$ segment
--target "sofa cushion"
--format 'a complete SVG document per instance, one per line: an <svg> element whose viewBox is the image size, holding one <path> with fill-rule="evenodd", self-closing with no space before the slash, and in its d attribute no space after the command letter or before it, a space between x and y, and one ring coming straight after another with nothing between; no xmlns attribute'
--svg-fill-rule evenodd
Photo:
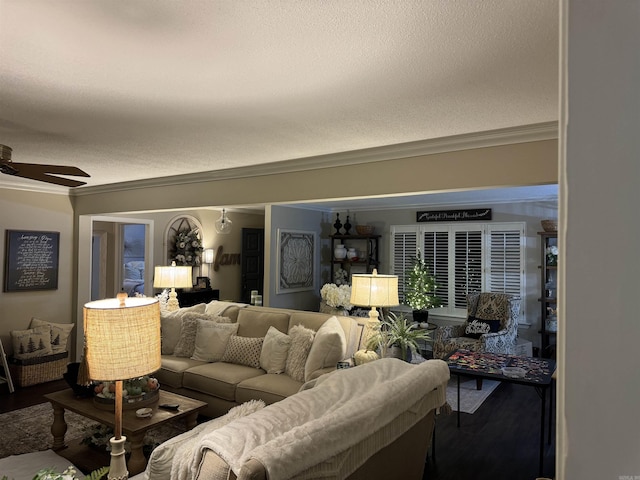
<svg viewBox="0 0 640 480"><path fill-rule="evenodd" d="M48 355L52 355L51 340L51 328L48 324L25 330L15 330L10 332L12 338L13 352L13 356L17 359L24 359Z"/></svg>
<svg viewBox="0 0 640 480"><path fill-rule="evenodd" d="M231 363L249 366L255 368L260 368L260 356L264 338L254 337L241 337L233 334L229 339L224 353L221 360L223 362Z"/></svg>
<svg viewBox="0 0 640 480"><path fill-rule="evenodd" d="M337 318L333 316L323 323L316 333L305 365L305 372L304 377L305 381L310 380L314 372L321 369L329 367L335 367L338 361L342 360L345 356L346 352L346 340L345 333L340 323Z"/></svg>
<svg viewBox="0 0 640 480"><path fill-rule="evenodd" d="M30 328L49 325L51 329L51 345L52 353L58 353L67 351L67 344L68 338L75 325L71 323L62 324L45 321L34 317L31 319Z"/></svg>
<svg viewBox="0 0 640 480"><path fill-rule="evenodd" d="M285 373L295 380L300 382L304 382L305 376L305 366L316 332L301 325L294 325L289 332L291 339L291 344L285 366Z"/></svg>
<svg viewBox="0 0 640 480"><path fill-rule="evenodd" d="M189 312L196 313L204 313L206 305L203 303L191 307L181 308L174 311L161 310L161 353L164 355L170 355L174 353L175 347L179 340L182 326L182 319L184 314Z"/></svg>
<svg viewBox="0 0 640 480"><path fill-rule="evenodd" d="M245 337L265 337L270 326L273 326L282 332L286 334L289 327L289 313L279 313L268 311L264 311L258 310L258 306L253 308L239 309L237 322L239 326L237 335Z"/></svg>
<svg viewBox="0 0 640 480"><path fill-rule="evenodd" d="M211 394L228 401L235 401L235 393L236 387L240 382L266 373L262 370L242 365L218 362L201 365L191 368L184 372L183 381L183 388L189 388L204 393Z"/></svg>
<svg viewBox="0 0 640 480"><path fill-rule="evenodd" d="M238 384L236 390L236 402L241 403L251 400L260 399L266 403L271 404L279 401L298 392L303 383L294 380L287 375L281 374L265 374L245 380Z"/></svg>
<svg viewBox="0 0 640 480"><path fill-rule="evenodd" d="M260 356L260 368L271 374L279 374L284 372L287 358L291 342L291 338L274 327L270 326L266 334Z"/></svg>
<svg viewBox="0 0 640 480"><path fill-rule="evenodd" d="M220 323L203 319L197 319L197 332L195 340L195 347L191 359L212 362L220 361L225 353L230 337L236 333L238 329L238 323ZM220 319L225 317L216 317Z"/></svg>
<svg viewBox="0 0 640 480"><path fill-rule="evenodd" d="M183 388L183 373L190 368L200 365L206 362L193 360L189 358L166 355L162 355L161 360L162 368L154 374L161 386L163 385L167 385L174 388Z"/></svg>

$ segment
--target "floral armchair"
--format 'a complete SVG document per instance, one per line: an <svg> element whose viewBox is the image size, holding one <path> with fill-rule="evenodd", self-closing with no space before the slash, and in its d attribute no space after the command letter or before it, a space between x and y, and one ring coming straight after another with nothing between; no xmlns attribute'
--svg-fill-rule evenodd
<svg viewBox="0 0 640 480"><path fill-rule="evenodd" d="M465 324L439 327L435 330L433 350L434 358L443 358L456 349L462 348L474 351L513 354L515 350L517 338L518 318L520 310L520 298L515 296L501 293L488 293L472 293L467 296L468 312L468 317Z"/></svg>

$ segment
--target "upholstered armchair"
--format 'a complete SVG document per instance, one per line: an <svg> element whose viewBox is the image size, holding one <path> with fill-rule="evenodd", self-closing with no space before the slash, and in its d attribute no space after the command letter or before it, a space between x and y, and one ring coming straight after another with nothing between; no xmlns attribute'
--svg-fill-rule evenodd
<svg viewBox="0 0 640 480"><path fill-rule="evenodd" d="M515 296L501 293L472 293L467 296L468 312L467 320L464 325L443 326L436 329L434 333L434 344L433 348L434 358L443 358L453 351L460 348L475 351L514 354L517 340L518 319L520 308L520 298Z"/></svg>

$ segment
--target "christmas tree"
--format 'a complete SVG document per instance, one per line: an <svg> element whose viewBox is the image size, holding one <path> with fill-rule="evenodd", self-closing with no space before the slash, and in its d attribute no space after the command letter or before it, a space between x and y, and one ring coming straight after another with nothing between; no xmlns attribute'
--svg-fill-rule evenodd
<svg viewBox="0 0 640 480"><path fill-rule="evenodd" d="M414 310L425 310L434 307L439 306L441 302L439 297L436 294L437 286L435 278L431 273L427 264L418 251L417 255L413 260L413 265L406 273L404 296L405 302Z"/></svg>

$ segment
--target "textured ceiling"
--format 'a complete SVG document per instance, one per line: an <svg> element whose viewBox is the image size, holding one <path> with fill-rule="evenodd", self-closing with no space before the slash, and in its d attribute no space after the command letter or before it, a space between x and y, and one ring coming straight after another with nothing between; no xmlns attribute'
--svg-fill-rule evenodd
<svg viewBox="0 0 640 480"><path fill-rule="evenodd" d="M76 165L90 173L89 186L253 165L558 120L558 6L556 0L415 0L234 1L112 0L0 0L0 143L12 146L14 162ZM37 184L3 176L0 182Z"/></svg>

